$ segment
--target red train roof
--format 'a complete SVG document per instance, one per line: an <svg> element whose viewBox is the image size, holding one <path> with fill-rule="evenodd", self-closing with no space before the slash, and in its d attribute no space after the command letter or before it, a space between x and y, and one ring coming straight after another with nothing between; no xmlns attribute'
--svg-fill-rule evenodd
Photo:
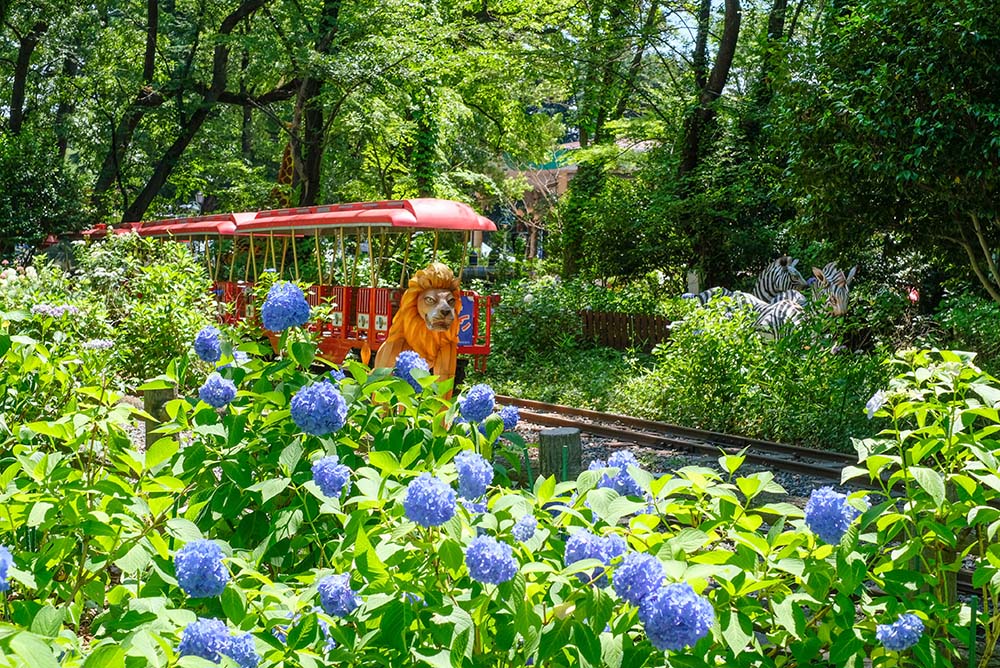
<svg viewBox="0 0 1000 668"><path fill-rule="evenodd" d="M350 227L377 227L422 230L466 231L495 231L496 227L492 220L478 214L469 206L463 203L447 200L426 198L420 199L337 204L266 211L224 214L143 222L138 225L138 233L144 236L171 236L181 238L203 236L300 232L303 234Z"/></svg>

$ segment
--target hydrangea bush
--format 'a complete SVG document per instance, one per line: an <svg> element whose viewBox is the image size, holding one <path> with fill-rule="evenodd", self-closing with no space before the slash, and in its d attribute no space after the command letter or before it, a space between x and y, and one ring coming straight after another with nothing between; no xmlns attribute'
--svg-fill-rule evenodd
<svg viewBox="0 0 1000 668"><path fill-rule="evenodd" d="M991 504L997 493L997 383L959 356L913 356L872 419L895 420L880 439L862 444L863 464L845 475L868 475L876 488L840 496L821 490L816 518L787 501L771 472L744 473L742 454L722 454L717 468L690 466L653 475L624 453L571 481L538 478L515 488L479 447L499 439L504 419L484 411L488 388L468 393L464 404L443 398L446 387L425 381L421 394L389 369L371 371L351 362L337 384L311 369L302 341L287 342L288 352L269 362L254 345L239 345L251 358L212 371L239 391L219 410L190 393L166 404L167 419L142 451L132 445L125 430L133 411L65 372L31 376L36 393L74 398L63 414L17 418L18 399L5 398L4 512L0 514L0 542L10 549L0 642L0 664L43 666L318 666L423 665L443 668L501 666L739 666L954 666L965 653L970 607L947 596L941 575L983 546L975 581L996 602L998 572L990 545L1000 514ZM8 387L53 363L34 346L0 333ZM151 386L177 381L187 370L180 359ZM459 420L462 406L487 428L484 433ZM461 491L477 496L471 507L457 502ZM820 536L833 526L839 541Z"/></svg>

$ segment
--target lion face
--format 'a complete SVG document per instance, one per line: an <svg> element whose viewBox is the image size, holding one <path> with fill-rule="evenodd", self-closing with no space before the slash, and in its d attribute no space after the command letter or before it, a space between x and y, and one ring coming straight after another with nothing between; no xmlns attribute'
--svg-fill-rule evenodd
<svg viewBox="0 0 1000 668"><path fill-rule="evenodd" d="M422 291L417 300L417 309L427 328L432 331L447 331L451 328L456 316L454 293L450 290L442 288L430 288Z"/></svg>

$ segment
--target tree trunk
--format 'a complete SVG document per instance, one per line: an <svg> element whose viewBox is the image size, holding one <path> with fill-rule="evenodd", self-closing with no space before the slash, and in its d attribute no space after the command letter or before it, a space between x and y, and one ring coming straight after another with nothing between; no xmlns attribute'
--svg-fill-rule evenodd
<svg viewBox="0 0 1000 668"><path fill-rule="evenodd" d="M120 182L121 166L135 131L147 107L162 103L162 97L154 95L152 86L155 73L155 61L158 31L158 17L159 13L158 0L147 0L147 26L142 78L143 84L132 103L127 109L112 133L110 145L104 159L93 189L93 200L99 211L107 209L102 202L103 196L115 182ZM126 199L126 193L121 192L122 199Z"/></svg>
<svg viewBox="0 0 1000 668"><path fill-rule="evenodd" d="M301 178L301 195L299 201L300 206L310 206L318 203L320 194L322 161L325 132L325 122L322 104L320 98L323 91L323 80L315 77L306 77L302 82L296 102L295 119L302 119L303 134L301 142L294 141L299 123L294 123L293 133L293 155L296 167L295 172L296 176ZM316 51L322 54L328 54L339 29L339 16L342 4L342 0L324 0L315 47Z"/></svg>
<svg viewBox="0 0 1000 668"><path fill-rule="evenodd" d="M63 98L58 104L55 117L55 130L57 138L57 148L60 162L64 162L68 149L68 133L67 125L68 119L75 111L76 106L72 99L67 99ZM63 68L63 75L69 78L75 77L79 69L79 64L72 55L65 58Z"/></svg>
<svg viewBox="0 0 1000 668"><path fill-rule="evenodd" d="M710 9L710 0L703 0L702 12L699 18L699 32L693 61L698 92L697 104L686 119L681 143L681 159L678 170L678 176L683 177L696 170L702 156L703 140L716 119L715 103L721 96L731 68L738 39L741 16L740 0L725 0L724 28L715 62L707 79L705 75L707 56L707 24L703 41L702 26L706 7Z"/></svg>
<svg viewBox="0 0 1000 668"><path fill-rule="evenodd" d="M41 37L49 27L45 22L39 21L34 24L27 34L20 38L19 42L17 60L15 66L11 96L9 129L12 134L16 135L21 132L24 118L24 104L27 79L32 55Z"/></svg>
<svg viewBox="0 0 1000 668"><path fill-rule="evenodd" d="M212 64L212 82L196 110L187 121L181 133L158 161L152 175L143 189L125 211L123 222L134 222L142 219L153 200L165 183L179 159L206 119L226 87L229 47L223 39L215 47ZM270 0L245 0L242 5L224 19L218 31L218 35L229 35L238 23L266 4Z"/></svg>

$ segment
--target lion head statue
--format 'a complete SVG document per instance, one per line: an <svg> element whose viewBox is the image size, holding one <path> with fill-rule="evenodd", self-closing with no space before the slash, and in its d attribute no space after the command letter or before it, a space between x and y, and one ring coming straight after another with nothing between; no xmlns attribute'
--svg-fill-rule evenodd
<svg viewBox="0 0 1000 668"><path fill-rule="evenodd" d="M442 378L453 377L457 352L459 325L458 315L461 308L460 283L449 267L441 263L435 262L416 272L411 279L395 313L386 340L379 349L375 361L375 367L393 367L397 357L402 350L413 350L427 361L434 373Z"/></svg>

